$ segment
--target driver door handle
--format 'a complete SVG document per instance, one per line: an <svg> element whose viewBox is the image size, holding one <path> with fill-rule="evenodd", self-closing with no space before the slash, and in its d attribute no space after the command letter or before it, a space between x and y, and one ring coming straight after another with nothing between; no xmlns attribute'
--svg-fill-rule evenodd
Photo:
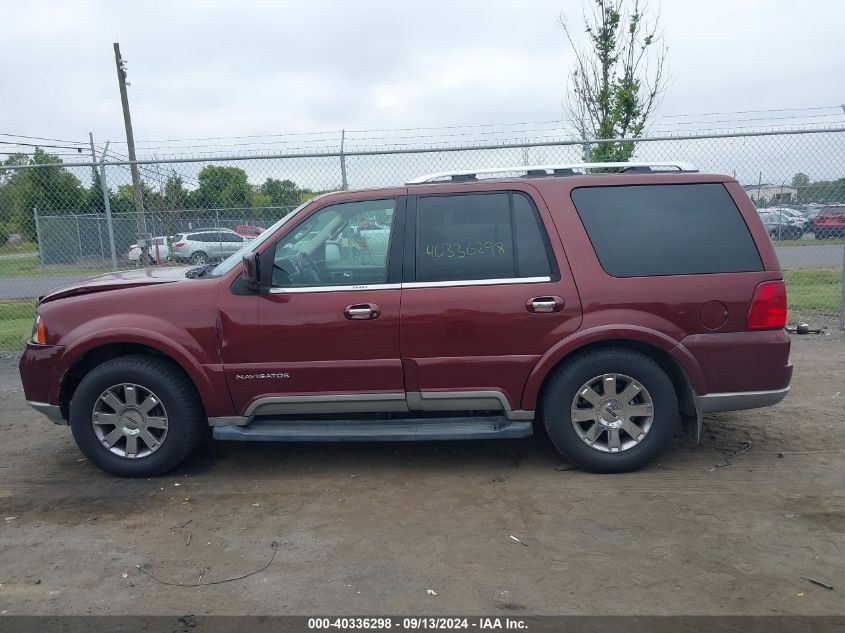
<svg viewBox="0 0 845 633"><path fill-rule="evenodd" d="M380 315L380 307L376 304L354 304L344 308L344 316L350 320L370 320L378 318Z"/></svg>

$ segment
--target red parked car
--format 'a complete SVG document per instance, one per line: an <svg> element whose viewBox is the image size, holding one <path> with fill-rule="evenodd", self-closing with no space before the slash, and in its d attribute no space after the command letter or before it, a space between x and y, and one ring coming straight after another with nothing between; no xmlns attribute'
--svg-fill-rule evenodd
<svg viewBox="0 0 845 633"><path fill-rule="evenodd" d="M269 441L428 440L525 437L540 423L564 457L579 467L596 472L623 472L648 464L667 446L678 427L697 439L703 413L769 406L785 398L791 377L784 283L775 251L751 201L732 177L696 173L686 165L625 165L625 173L590 173L590 166L545 166L439 174L415 179L403 187L332 193L310 200L217 266L105 274L44 296L20 368L27 401L56 422L69 425L82 452L105 471L122 476L149 476L173 469L192 451L209 424L216 439ZM525 172L517 178L479 178L489 172Z"/></svg>
<svg viewBox="0 0 845 633"><path fill-rule="evenodd" d="M822 208L814 219L813 225L813 229L816 239L840 238L845 237L845 205L830 205Z"/></svg>
<svg viewBox="0 0 845 633"><path fill-rule="evenodd" d="M245 225L239 225L234 228L235 233L243 237L251 239L258 237L264 230L263 228L255 226Z"/></svg>

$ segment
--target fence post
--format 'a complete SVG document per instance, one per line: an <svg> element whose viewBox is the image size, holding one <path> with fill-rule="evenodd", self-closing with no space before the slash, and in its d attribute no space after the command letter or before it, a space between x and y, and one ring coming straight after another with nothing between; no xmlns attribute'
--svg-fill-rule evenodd
<svg viewBox="0 0 845 633"><path fill-rule="evenodd" d="M344 152L345 138L345 130L342 130L341 142L340 147L340 156L341 178L342 179L341 186L342 190L347 191L348 187L346 169L346 157Z"/></svg>
<svg viewBox="0 0 845 633"><path fill-rule="evenodd" d="M39 259L39 263L42 268L44 265L44 259L42 250L41 235L39 216L37 207L34 207L33 210L34 219L36 231L36 238L38 250Z"/></svg>
<svg viewBox="0 0 845 633"><path fill-rule="evenodd" d="M843 240L843 251L842 274L842 296L840 308L840 325L843 330L845 330L845 240Z"/></svg>
<svg viewBox="0 0 845 633"><path fill-rule="evenodd" d="M106 217L107 229L108 233L111 259L113 272L118 269L114 237L114 232L106 176L105 162L106 154L109 144L108 140L102 152L100 162L100 168L101 186L103 195Z"/></svg>
<svg viewBox="0 0 845 633"><path fill-rule="evenodd" d="M100 219L101 219L99 214L96 215L97 227L97 231L99 240L100 250L100 259L101 261L105 260L104 248L102 236L102 231L100 223Z"/></svg>

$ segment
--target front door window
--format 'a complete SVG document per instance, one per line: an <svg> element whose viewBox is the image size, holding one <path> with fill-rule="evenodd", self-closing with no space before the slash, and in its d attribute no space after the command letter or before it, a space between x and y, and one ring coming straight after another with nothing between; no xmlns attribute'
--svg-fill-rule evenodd
<svg viewBox="0 0 845 633"><path fill-rule="evenodd" d="M293 229L277 243L274 256L273 287L285 288L383 284L387 282L387 265L391 231L396 203L393 199L334 204L320 209Z"/></svg>

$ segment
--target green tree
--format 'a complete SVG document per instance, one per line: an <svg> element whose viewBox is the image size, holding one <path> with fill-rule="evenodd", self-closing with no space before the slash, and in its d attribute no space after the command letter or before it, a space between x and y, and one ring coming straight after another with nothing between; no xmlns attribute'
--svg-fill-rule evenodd
<svg viewBox="0 0 845 633"><path fill-rule="evenodd" d="M36 233L33 215L35 208L41 214L69 214L84 211L88 196L88 192L73 174L58 166L51 166L17 170L5 176L2 185L3 191L3 212L10 228L19 232L29 239L36 239ZM11 156L4 162L8 165L56 165L63 162L56 156L50 154L37 147L32 157L24 157L20 155Z"/></svg>
<svg viewBox="0 0 845 633"><path fill-rule="evenodd" d="M92 183L86 193L86 202L85 204L87 211L94 213L105 213L105 206L103 196L101 175L97 168L92 168Z"/></svg>
<svg viewBox="0 0 845 633"><path fill-rule="evenodd" d="M667 50L659 30L659 15L650 21L646 17L648 4L639 0L585 0L591 7L583 12L587 44L576 41L575 33L565 15L560 15L559 22L575 54L574 68L571 72L566 102L567 117L584 139L621 139L616 143L599 143L592 148L590 159L597 161L629 161L636 145L628 140L640 137L658 104L666 84L665 63Z"/></svg>
<svg viewBox="0 0 845 633"><path fill-rule="evenodd" d="M804 173L798 173L793 176L791 183L791 186L796 189L797 193L796 197L798 202L805 202L810 184L810 179L808 175Z"/></svg>
<svg viewBox="0 0 845 633"><path fill-rule="evenodd" d="M792 180L792 186L796 188L798 192L798 201L802 203L817 203L821 204L836 203L845 203L845 178L840 178L833 180L827 180L811 181L809 177L803 173L799 173L794 176Z"/></svg>
<svg viewBox="0 0 845 633"><path fill-rule="evenodd" d="M198 176L198 187L190 195L191 205L197 208L241 208L250 207L253 191L248 182L246 172L240 168L209 165L202 169Z"/></svg>
<svg viewBox="0 0 845 633"><path fill-rule="evenodd" d="M266 197L269 201L268 206L298 206L301 202L303 195L311 192L309 190L300 188L292 181L287 179L283 180L269 178L258 188L258 193Z"/></svg>
<svg viewBox="0 0 845 633"><path fill-rule="evenodd" d="M185 189L183 179L174 172L167 178L164 187L164 208L168 211L177 211L185 208L187 201L188 193Z"/></svg>

